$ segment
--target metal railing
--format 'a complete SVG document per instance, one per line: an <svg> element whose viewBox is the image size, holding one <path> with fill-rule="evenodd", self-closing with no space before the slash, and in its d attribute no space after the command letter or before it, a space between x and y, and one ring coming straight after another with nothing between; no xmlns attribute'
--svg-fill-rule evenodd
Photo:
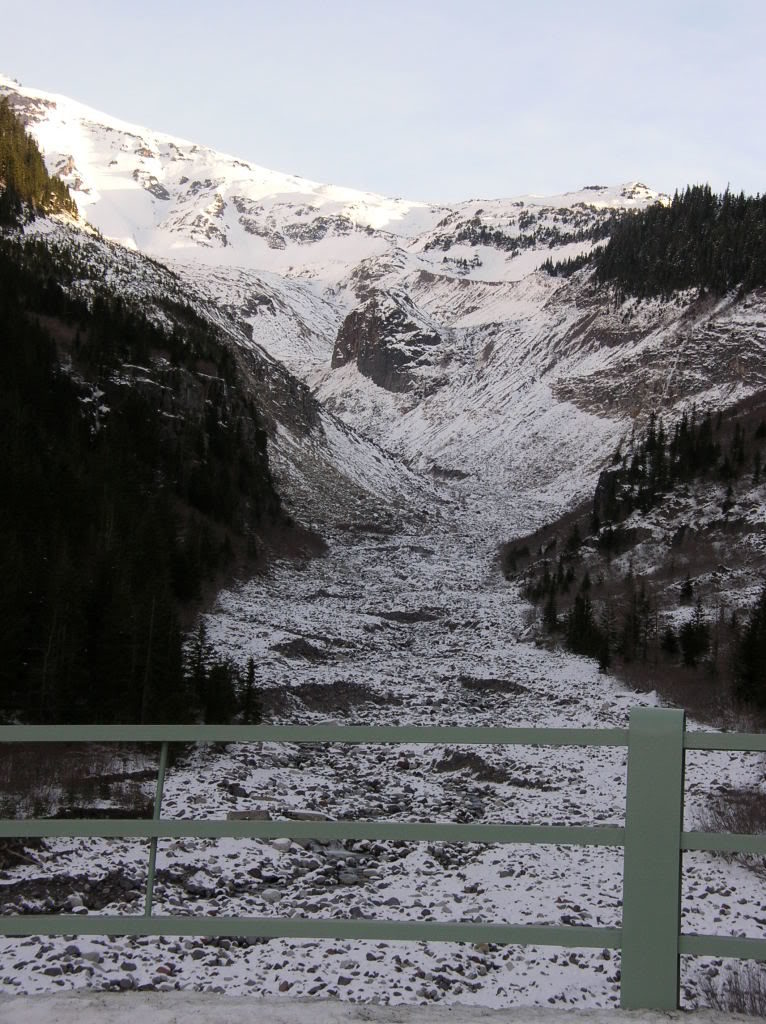
<svg viewBox="0 0 766 1024"><path fill-rule="evenodd" d="M621 950L621 1006L627 1009L674 1009L678 1006L680 953L766 960L766 939L681 933L682 850L699 850L766 855L766 836L683 832L685 750L766 751L766 734L686 733L682 710L633 708L628 729L298 726L0 726L0 742L159 742L161 749L153 818L146 820L0 820L0 837L129 837L150 839L144 915L8 915L0 917L0 935L192 935L512 943ZM444 922L151 915L158 839L183 837L340 840L374 840L542 844L624 847L622 927L490 924L474 922ZM484 744L629 748L625 827L381 822L279 821L162 819L161 810L169 742L258 742L384 744Z"/></svg>

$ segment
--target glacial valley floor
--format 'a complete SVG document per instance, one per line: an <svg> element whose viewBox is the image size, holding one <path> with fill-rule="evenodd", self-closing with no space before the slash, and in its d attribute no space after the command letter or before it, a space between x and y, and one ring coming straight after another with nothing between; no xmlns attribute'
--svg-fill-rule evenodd
<svg viewBox="0 0 766 1024"><path fill-rule="evenodd" d="M333 530L327 555L304 563L277 563L268 575L223 592L205 620L210 641L243 664L253 656L268 722L437 725L624 726L631 706L658 703L655 694L635 694L598 671L594 662L535 645L529 631L529 609L494 563L495 535L484 535L463 516L448 523L403 519L391 530ZM0 995L66 992L71 989L208 993L290 999L308 997L372 1004L457 1004L488 1008L521 1007L599 1008L619 1005L619 952L464 944L181 938L0 939ZM621 914L621 851L615 848L378 842L335 843L233 840L160 840L154 913L381 918L618 926ZM254 744L188 748L175 760L166 781L163 817L225 817L231 811L263 811L273 818L308 811L353 820L621 824L625 798L625 754L622 750L536 747L347 746ZM145 843L125 840L54 840L35 852L34 860L0 873L0 904L5 913L83 906L90 912L141 914L147 855ZM749 864L706 853L684 855L683 930L763 937L766 917L763 878ZM687 829L696 826L707 795L743 785L764 786L763 757L690 752L687 769ZM706 977L721 978L721 960L683 958L682 1004L701 1005Z"/></svg>

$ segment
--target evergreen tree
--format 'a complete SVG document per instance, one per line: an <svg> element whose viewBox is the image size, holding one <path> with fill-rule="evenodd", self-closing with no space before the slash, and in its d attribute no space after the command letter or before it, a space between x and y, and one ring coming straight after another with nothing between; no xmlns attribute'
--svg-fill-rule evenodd
<svg viewBox="0 0 766 1024"><path fill-rule="evenodd" d="M626 211L611 224L609 243L593 252L598 280L614 282L625 292L640 296L668 296L675 291L694 287L703 292L722 294L734 288L744 292L766 284L766 196L733 196L728 192L715 196L708 185L687 187L681 194L677 192L669 206L656 204L639 211Z"/></svg>
<svg viewBox="0 0 766 1024"><path fill-rule="evenodd" d="M734 493L731 481L728 482L724 500L721 504L722 511L727 514L735 505Z"/></svg>
<svg viewBox="0 0 766 1024"><path fill-rule="evenodd" d="M176 327L170 334L110 292L99 292L91 307L68 294L73 256L33 240L14 241L0 236L0 472L4 495L0 507L0 623L0 720L55 721L179 721L229 709L237 681L233 668L217 670L212 688L190 678L184 662L179 612L200 593L200 583L232 557L230 534L247 535L259 523L279 520L281 512L268 469L264 434L252 405L243 397L235 419L224 387L212 390L206 406L215 414L198 420L192 413L166 418L146 392L130 386L113 370L134 353L167 352L181 365L207 357L225 377L236 372L208 327L192 312L171 308ZM81 339L68 354L77 372L64 371L44 320ZM193 484L196 474L213 481L199 502ZM91 397L97 387L108 412L99 413ZM205 655L205 681L213 663ZM251 432L239 430L246 416Z"/></svg>
<svg viewBox="0 0 766 1024"><path fill-rule="evenodd" d="M247 663L241 701L241 716L244 724L258 724L262 718L262 707L259 690L256 685L255 663L254 658L250 656Z"/></svg>
<svg viewBox="0 0 766 1024"><path fill-rule="evenodd" d="M234 715L237 703L236 694L237 671L233 663L227 658L212 660L206 672L202 711L204 722L212 724L222 724L230 721Z"/></svg>
<svg viewBox="0 0 766 1024"><path fill-rule="evenodd" d="M566 624L566 646L575 653L595 657L600 655L603 644L603 640L594 616L593 606L588 594L581 591L576 595L573 605L568 614Z"/></svg>
<svg viewBox="0 0 766 1024"><path fill-rule="evenodd" d="M737 643L735 656L736 694L739 699L750 702L761 708L766 707L766 581L758 598L750 613L748 620Z"/></svg>
<svg viewBox="0 0 766 1024"><path fill-rule="evenodd" d="M558 617L555 588L551 586L543 611L543 620L544 628L549 632L555 632L558 628Z"/></svg>
<svg viewBox="0 0 766 1024"><path fill-rule="evenodd" d="M679 644L678 637L672 625L668 625L663 632L660 644L662 650L667 654L674 657L678 652L679 648Z"/></svg>
<svg viewBox="0 0 766 1024"><path fill-rule="evenodd" d="M599 661L599 670L605 674L611 666L615 632L615 617L611 602L607 601L604 605L599 623L599 640L597 654Z"/></svg>
<svg viewBox="0 0 766 1024"><path fill-rule="evenodd" d="M709 629L703 618L701 598L698 598L692 618L683 624L679 633L679 644L681 649L683 663L688 667L695 667L700 659L709 649L710 639Z"/></svg>

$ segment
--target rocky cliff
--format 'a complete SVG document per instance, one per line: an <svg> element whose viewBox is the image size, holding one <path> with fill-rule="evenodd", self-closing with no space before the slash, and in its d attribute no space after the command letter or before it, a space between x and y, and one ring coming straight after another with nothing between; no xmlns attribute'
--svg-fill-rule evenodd
<svg viewBox="0 0 766 1024"><path fill-rule="evenodd" d="M438 358L443 339L426 317L415 308L414 304L406 295L374 292L365 305L348 313L339 330L332 353L331 365L333 369L353 362L361 374L388 391L401 392L410 390L416 384L418 367L432 367Z"/></svg>

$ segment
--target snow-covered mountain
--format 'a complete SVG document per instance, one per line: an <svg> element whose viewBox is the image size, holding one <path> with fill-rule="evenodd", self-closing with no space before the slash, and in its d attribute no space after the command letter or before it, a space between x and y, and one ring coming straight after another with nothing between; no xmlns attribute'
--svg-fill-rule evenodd
<svg viewBox="0 0 766 1024"><path fill-rule="evenodd" d="M593 284L587 268L568 278L550 277L539 266L585 252L606 233L611 212L665 200L644 185L590 186L567 195L430 204L382 197L279 174L0 78L0 90L24 118L53 170L69 184L83 218L104 235L41 219L26 229L77 254L72 290L86 299L102 280L159 317L162 296L190 305L222 332L263 412L277 485L299 517L317 522L330 542L328 557L300 564L279 563L269 575L223 593L207 619L210 641L242 664L254 657L270 721L354 720L377 723L623 726L630 705L658 702L657 694L628 692L586 659L533 644L530 609L492 564L498 540L529 531L592 490L603 462L633 421L652 409L703 403L728 405L766 386L766 304L762 293L704 301L680 294L671 302L627 300ZM621 866L615 850L369 843L341 846L268 843L161 842L156 901L163 914L193 903L198 912L614 924L620 920ZM506 1007L510 1004L616 1005L619 983L618 960L608 952L566 953L518 947L223 940L176 942L124 939L73 944L65 938L0 941L0 994L84 986L330 997L398 1002L454 1001ZM164 814L185 817L237 814L413 820L623 823L623 754L499 747L468 758L456 748L358 746L352 751L263 745L256 757L249 749L189 751L169 772ZM1 897L9 913L73 908L135 913L147 857L137 843L56 841L5 873ZM684 855L684 928L762 936L762 880L744 863L700 852ZM704 824L712 801L764 790L762 762L725 754L689 759L687 827ZM682 962L684 1006L695 1006L719 969L689 956ZM654 543L676 528L657 512ZM114 776L135 786L141 772Z"/></svg>
<svg viewBox="0 0 766 1024"><path fill-rule="evenodd" d="M0 78L0 88L36 137L50 168L67 182L83 216L106 237L167 263L189 287L221 312L246 342L264 350L307 383L324 407L419 472L450 483L470 504L489 492L510 502L523 490L525 510L557 511L585 492L608 451L633 420L654 408L680 406L692 400L726 405L765 385L766 314L761 294L705 304L680 295L674 303L625 301L592 285L587 268L569 278L552 277L538 269L547 259L561 260L586 252L606 235L611 213L668 199L637 181L616 187L592 185L559 197L530 196L440 204L389 198L275 172L200 145L114 119L81 104Z"/></svg>
<svg viewBox="0 0 766 1024"><path fill-rule="evenodd" d="M12 80L0 75L0 88L28 124L52 169L69 185L83 215L106 236L154 255L263 270L320 281L325 286L341 281L364 260L401 250L417 257L416 265L431 269L451 264L458 273L478 279L518 278L535 267L540 257L514 262L514 240L528 238L534 229L549 232L551 237L566 236L592 225L610 209L642 206L660 197L636 182L616 189L594 186L560 197L527 196L512 200L472 201L447 205L394 199L276 172L188 141L120 121L67 98L21 87ZM478 216L488 232L501 232L508 241L507 255L463 269L461 261L474 259L470 237Z"/></svg>

